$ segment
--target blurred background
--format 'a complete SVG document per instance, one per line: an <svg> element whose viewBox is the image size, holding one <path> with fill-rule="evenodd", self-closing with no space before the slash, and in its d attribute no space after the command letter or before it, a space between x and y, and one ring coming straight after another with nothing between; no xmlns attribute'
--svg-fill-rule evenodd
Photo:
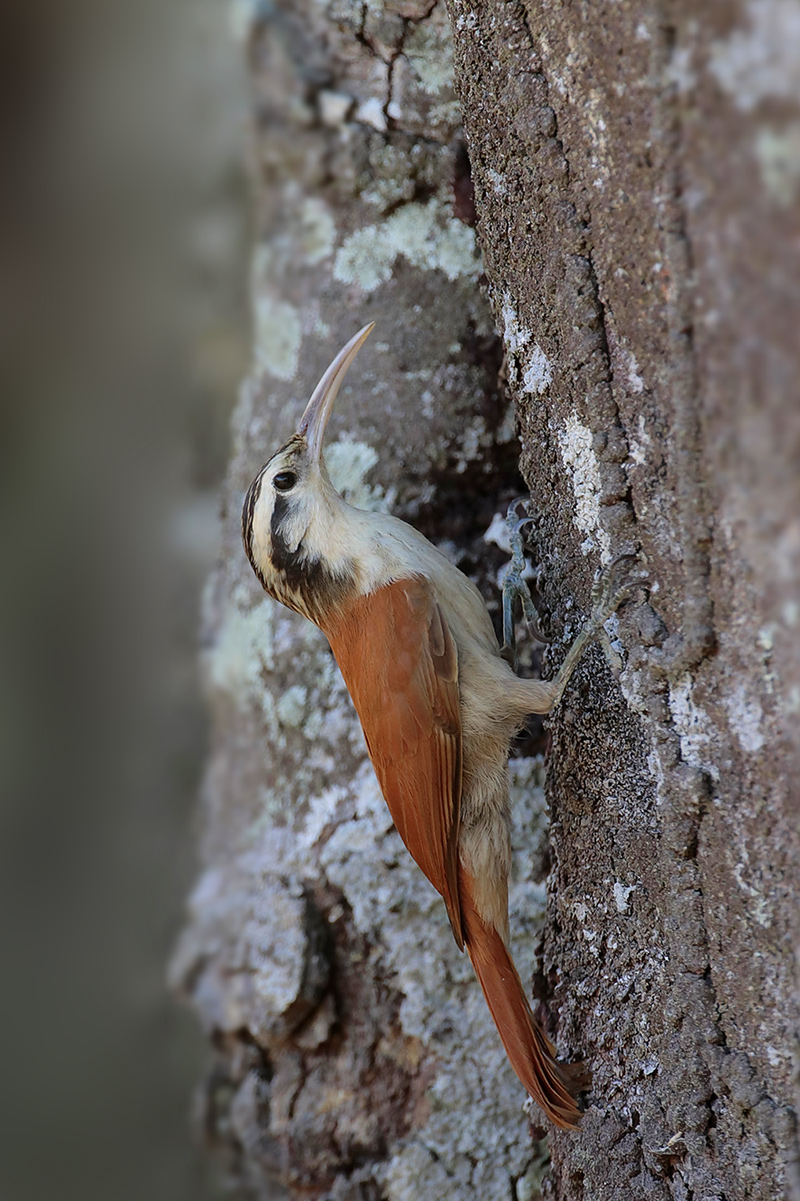
<svg viewBox="0 0 800 1201"><path fill-rule="evenodd" d="M199 593L216 555L217 489L226 463L228 418L248 362L245 54L233 35L231 6L219 0L72 1L6 0L0 16L0 516L3 551L0 596L0 922L2 928L0 1194L4 1201L58 1198L197 1201L222 1195L219 1173L202 1150L191 1097L208 1061L207 1043L192 1014L181 1010L165 991L166 968L193 875L195 802L205 753L206 727L196 670Z"/></svg>

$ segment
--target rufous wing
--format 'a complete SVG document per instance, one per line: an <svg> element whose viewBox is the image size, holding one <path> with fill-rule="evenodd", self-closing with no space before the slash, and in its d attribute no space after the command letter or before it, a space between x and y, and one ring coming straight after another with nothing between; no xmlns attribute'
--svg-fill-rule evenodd
<svg viewBox="0 0 800 1201"><path fill-rule="evenodd" d="M464 940L458 892L458 845L462 768L457 648L429 583L422 577L396 581L353 601L323 626L360 719L376 774L399 834L420 868L444 899L456 942L463 950Z"/></svg>

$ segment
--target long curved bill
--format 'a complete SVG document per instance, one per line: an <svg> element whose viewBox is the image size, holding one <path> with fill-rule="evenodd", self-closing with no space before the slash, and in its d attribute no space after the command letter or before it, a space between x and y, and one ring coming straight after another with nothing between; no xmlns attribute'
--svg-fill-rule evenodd
<svg viewBox="0 0 800 1201"><path fill-rule="evenodd" d="M374 327L374 322L364 327L344 346L324 373L307 405L297 430L298 434L305 437L311 458L317 462L321 458L323 437L334 402L344 378L358 351Z"/></svg>

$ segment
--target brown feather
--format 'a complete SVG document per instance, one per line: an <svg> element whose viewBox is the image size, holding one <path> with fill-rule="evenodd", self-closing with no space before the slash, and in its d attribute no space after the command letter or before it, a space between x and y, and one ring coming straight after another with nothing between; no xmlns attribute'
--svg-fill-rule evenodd
<svg viewBox="0 0 800 1201"><path fill-rule="evenodd" d="M405 579L354 599L323 625L361 721L372 763L399 834L420 868L444 899L457 945L466 948L512 1067L533 1099L559 1128L574 1129L581 1116L572 1095L584 1082L576 1069L555 1062L552 1045L534 1018L519 977L501 934L479 915L471 876L460 862L458 848L462 763L457 651L445 619L426 579Z"/></svg>
<svg viewBox="0 0 800 1201"><path fill-rule="evenodd" d="M458 889L458 843L462 774L460 708L456 646L429 582L419 577L392 582L372 593L352 599L320 625L328 637L362 724L372 763L399 834L419 867L444 899L458 948L464 947Z"/></svg>
<svg viewBox="0 0 800 1201"><path fill-rule="evenodd" d="M512 1066L528 1092L554 1124L563 1129L575 1129L581 1116L572 1095L587 1083L581 1067L562 1065L555 1061L553 1046L534 1017L515 966L502 938L495 928L483 921L474 905L472 883L469 873L461 866L459 873L461 911L466 947L492 1016Z"/></svg>

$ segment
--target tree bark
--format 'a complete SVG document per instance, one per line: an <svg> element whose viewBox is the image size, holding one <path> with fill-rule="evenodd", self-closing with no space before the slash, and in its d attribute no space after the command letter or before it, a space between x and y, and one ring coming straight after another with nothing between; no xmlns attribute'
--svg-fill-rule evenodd
<svg viewBox="0 0 800 1201"><path fill-rule="evenodd" d="M799 485L797 387L800 272L784 261L798 252L797 61L792 0L761 0L748 6L546 5L450 0L452 35L442 3L287 3L251 12L245 32L253 69L259 243L254 260L255 366L238 408L226 500L224 555L206 602L207 675L216 736L204 797L203 872L173 971L221 1049L209 1090L209 1126L235 1150L240 1173L258 1196L413 1198L775 1198L799 1194L793 1091L797 996L793 970L798 862L797 770ZM452 944L443 907L401 846L379 794L350 703L322 635L260 594L238 543L242 493L261 464L289 434L331 354L366 320L378 323L332 416L328 459L335 479L356 504L388 506L449 551L497 609L495 517L519 489L511 394L519 421L520 464L538 519L533 541L552 672L589 607L593 572L619 555L641 550L651 579L649 601L623 610L611 627L625 666L617 681L598 647L589 652L551 723L547 776L548 839L540 759L518 755L510 766L515 804L514 950L561 1052L590 1066L594 1080L580 1133L550 1135L551 1170L535 1110L531 1124L468 965ZM448 62L453 51L468 154Z"/></svg>
<svg viewBox="0 0 800 1201"><path fill-rule="evenodd" d="M594 1067L594 1098L580 1137L552 1140L559 1195L780 1197L788 1186L784 1161L794 1155L791 1076L797 1011L790 950L795 929L798 839L792 711L797 707L797 445L798 273L785 271L786 246L797 244L796 175L775 166L776 147L798 127L786 83L797 78L799 48L781 42L778 6L731 8L625 5L470 6L453 1L456 56L486 262L505 336L521 420L524 474L543 513L539 533L549 590L585 598L588 566L639 543L653 581L650 604L619 618L628 661L618 692L591 662L554 722L550 784L552 855L544 975L558 983L560 1030Z"/></svg>

